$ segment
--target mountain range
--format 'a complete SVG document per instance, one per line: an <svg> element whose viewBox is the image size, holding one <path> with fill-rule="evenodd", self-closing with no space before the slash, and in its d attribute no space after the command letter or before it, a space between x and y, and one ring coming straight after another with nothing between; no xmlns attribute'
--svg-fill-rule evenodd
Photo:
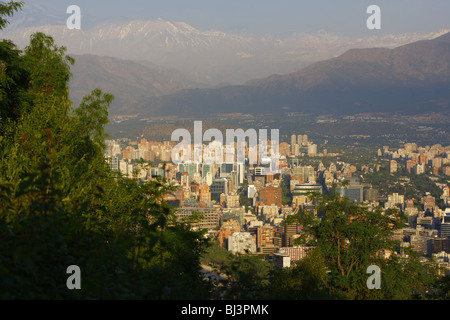
<svg viewBox="0 0 450 320"><path fill-rule="evenodd" d="M314 63L298 71L283 75L275 75L262 79L249 81L243 85L229 86L213 89L190 89L164 96L147 98L134 106L133 112L146 116L157 115L201 116L225 113L264 114L297 112L301 113L344 114L394 112L408 114L418 114L426 112L449 112L450 92L450 32L431 40L422 40L392 49L384 48L350 49L338 57Z"/></svg>
<svg viewBox="0 0 450 320"><path fill-rule="evenodd" d="M162 19L126 21L121 20L103 21L93 25L84 19L81 30L69 30L62 21L55 25L29 26L41 22L38 17L46 17L39 6L31 6L26 14L20 16L0 34L0 37L11 39L20 47L27 46L31 34L39 31L53 36L57 44L65 46L71 55L82 55L86 54L111 57L134 61L146 61L168 69L175 69L191 77L207 83L212 86L229 84L233 85L242 84L251 79L263 78L273 74L284 74L298 70L318 61L335 57L352 48L379 47L394 48L417 40L430 39L442 34L445 30L423 34L417 33L394 35L368 35L364 37L347 37L321 32L313 34L298 34L284 38L246 34L237 34L214 30L199 30L187 23L167 21Z"/></svg>
<svg viewBox="0 0 450 320"><path fill-rule="evenodd" d="M252 114L280 112L321 113L401 112L417 114L423 111L449 112L449 34L444 30L427 34L413 34L348 38L327 34L303 35L285 39L248 35L231 34L214 30L202 31L182 22L171 22L159 19L151 21L104 22L82 30L69 30L62 25L27 26L34 21L17 21L0 34L2 38L12 39L20 48L27 45L31 34L39 31L53 36L57 44L66 46L69 54L76 58L76 64L72 69L71 96L75 103L92 90L98 87L115 95L116 99L110 110L111 115L140 115L201 116L235 112Z"/></svg>

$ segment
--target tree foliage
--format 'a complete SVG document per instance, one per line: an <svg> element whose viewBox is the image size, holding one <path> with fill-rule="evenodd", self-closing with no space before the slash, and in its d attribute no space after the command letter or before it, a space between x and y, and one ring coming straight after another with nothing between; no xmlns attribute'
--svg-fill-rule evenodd
<svg viewBox="0 0 450 320"><path fill-rule="evenodd" d="M18 1L20 2L14 1L10 1L6 4L4 1L0 2L0 30L3 30L9 22L6 17L12 17L14 13L14 12L19 10L23 7L24 3L23 1Z"/></svg>
<svg viewBox="0 0 450 320"><path fill-rule="evenodd" d="M7 40L0 43L1 78L0 126L0 299L201 299L209 297L210 287L202 278L200 272L200 257L206 246L202 231L191 231L190 225L176 220L173 209L164 200L164 196L176 188L161 180L144 182L122 177L119 173L111 171L103 157L105 134L104 127L108 122L108 107L113 99L112 95L97 89L83 99L79 106L73 107L69 97L70 68L75 61L66 54L66 49L55 44L52 38L41 33L31 35L29 45L22 51ZM71 265L79 265L82 275L82 290L68 290L66 268ZM0 13L10 13L16 6L1 4Z"/></svg>
<svg viewBox="0 0 450 320"><path fill-rule="evenodd" d="M384 212L379 209L371 210L363 205L351 202L347 199L333 193L329 195L316 195L315 200L318 206L319 215L315 216L306 211L301 211L297 214L289 217L289 220L301 223L304 227L304 231L298 240L298 244L314 246L323 257L327 271L326 280L326 287L331 297L342 299L408 299L421 296L432 286L437 277L437 271L434 264L425 264L421 263L418 256L411 251L406 257L398 255L399 242L392 240L393 231L403 226L404 219L397 210L389 210ZM366 282L368 278L367 268L372 265L378 266L382 272L381 290L369 290Z"/></svg>

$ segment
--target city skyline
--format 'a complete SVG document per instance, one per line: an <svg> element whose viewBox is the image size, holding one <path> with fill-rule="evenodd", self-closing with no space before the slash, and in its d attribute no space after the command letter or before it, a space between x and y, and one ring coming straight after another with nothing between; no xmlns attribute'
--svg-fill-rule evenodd
<svg viewBox="0 0 450 320"><path fill-rule="evenodd" d="M11 14L20 3L0 1L0 116L0 299L171 300L176 305L155 305L155 310L182 315L268 315L282 317L280 312L299 307L288 301L279 311L273 307L284 300L447 300L450 296L450 28L447 16L450 2L438 0L431 5L419 0L379 1L267 1L111 1L27 0L22 12ZM221 307L205 307L201 301L220 301Z"/></svg>

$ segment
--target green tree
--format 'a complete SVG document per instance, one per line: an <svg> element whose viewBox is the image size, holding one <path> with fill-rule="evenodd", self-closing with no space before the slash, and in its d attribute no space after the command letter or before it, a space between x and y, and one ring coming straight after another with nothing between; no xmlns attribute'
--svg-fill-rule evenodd
<svg viewBox="0 0 450 320"><path fill-rule="evenodd" d="M220 269L221 273L227 274L227 280L223 282L227 288L227 290L224 295L224 299L243 300L254 300L267 298L268 291L267 291L270 286L270 274L274 267L271 263L260 256L246 255L237 255L227 264Z"/></svg>
<svg viewBox="0 0 450 320"><path fill-rule="evenodd" d="M108 108L113 99L112 95L97 89L87 96L77 108L73 108L68 96L68 82L70 78L70 67L74 61L65 54L65 48L57 46L51 37L38 33L31 36L30 45L22 52L10 42L2 42L0 60L9 62L2 65L2 83L0 152L0 298L11 299L204 299L210 298L210 286L200 275L200 257L207 245L202 231L194 232L188 222L181 222L176 219L175 212L164 199L165 195L174 191L175 187L162 180L142 182L122 177L120 173L111 171L104 158L104 140L107 136L103 128L108 122ZM66 286L66 268L74 263L82 270L82 290L68 290Z"/></svg>
<svg viewBox="0 0 450 320"><path fill-rule="evenodd" d="M411 255L407 258L400 258L394 253L398 243L392 240L393 231L403 225L403 218L395 209L384 212L380 209L370 210L364 206L356 203L352 203L347 199L332 193L328 195L319 195L315 197L320 215L314 216L305 211L292 216L288 220L301 223L304 227L304 231L299 239L299 243L318 247L324 258L328 272L327 281L327 286L331 295L343 299L362 299L409 298L413 297L413 288L420 289L418 285L410 288L409 292L400 294L400 288L405 288L414 282L426 284L431 282L421 277L424 272L433 280L435 273L432 268L418 264L418 258ZM376 265L381 268L384 281L381 290L369 290L366 284L367 276L366 271L370 265ZM391 258L385 258L378 255L383 252L392 253Z"/></svg>
<svg viewBox="0 0 450 320"><path fill-rule="evenodd" d="M319 249L317 248L311 250L305 258L299 261L289 268L278 269L273 272L270 289L270 298L274 299L289 300L300 300L331 299L327 287L327 277L325 260Z"/></svg>
<svg viewBox="0 0 450 320"><path fill-rule="evenodd" d="M10 1L7 3L1 0L0 5L0 30L3 30L9 22L5 17L12 17L15 11L17 11L23 7L24 3L23 1L18 1L20 2L14 1Z"/></svg>

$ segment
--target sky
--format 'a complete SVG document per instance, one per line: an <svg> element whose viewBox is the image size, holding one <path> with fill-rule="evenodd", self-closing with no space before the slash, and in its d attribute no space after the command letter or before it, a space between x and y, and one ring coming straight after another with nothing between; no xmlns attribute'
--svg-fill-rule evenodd
<svg viewBox="0 0 450 320"><path fill-rule="evenodd" d="M66 20L68 16L66 10L69 5L79 5L86 26L106 20L113 21L119 18L130 20L150 20L159 18L170 21L181 21L187 23L200 30L216 30L235 33L284 36L318 32L326 32L349 36L392 34L434 31L450 27L450 0L444 0L322 0L276 0L167 0L161 1L141 0L26 0L45 9L37 21L45 21L50 24L59 23ZM369 5L378 5L381 10L381 30L369 30L366 26L366 21L370 15L366 11Z"/></svg>

